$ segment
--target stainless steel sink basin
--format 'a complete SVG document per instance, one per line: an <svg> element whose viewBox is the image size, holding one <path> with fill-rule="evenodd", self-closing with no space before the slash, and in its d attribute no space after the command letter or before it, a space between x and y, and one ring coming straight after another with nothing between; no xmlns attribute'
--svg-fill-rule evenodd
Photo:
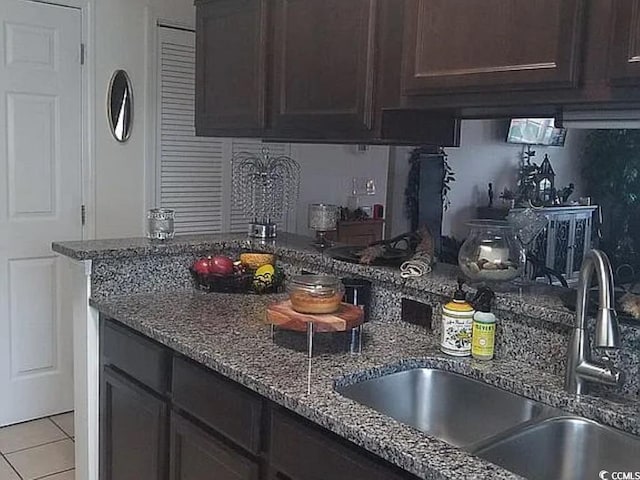
<svg viewBox="0 0 640 480"><path fill-rule="evenodd" d="M640 437L633 436L590 420L572 415L478 381L450 372L427 368L419 368L396 373L346 386L335 388L338 392L347 397L498 465L531 480L554 480L597 479L601 471L614 472L640 472Z"/></svg>
<svg viewBox="0 0 640 480"><path fill-rule="evenodd" d="M456 446L472 450L474 444L523 423L550 413L552 409L536 402L475 380L450 372L426 368L419 368L392 374L343 387L338 387L337 391L347 397Z"/></svg>
<svg viewBox="0 0 640 480"><path fill-rule="evenodd" d="M532 480L555 480L598 479L600 471L617 472L640 472L640 439L581 417L559 417L544 420L537 424L526 428L475 452L476 455Z"/></svg>

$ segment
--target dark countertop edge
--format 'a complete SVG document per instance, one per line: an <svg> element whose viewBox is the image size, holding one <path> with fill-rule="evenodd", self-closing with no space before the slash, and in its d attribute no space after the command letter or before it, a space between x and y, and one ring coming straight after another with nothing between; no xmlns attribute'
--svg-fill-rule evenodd
<svg viewBox="0 0 640 480"><path fill-rule="evenodd" d="M534 371L527 365L512 361L496 361L484 363L480 366L470 367L468 362L441 355L429 355L417 358L407 358L390 362L380 361L378 366L361 371L347 373L334 377L329 388L332 392L335 385L353 383L366 378L422 366L432 367L459 373L509 391L523 391L525 396L563 410L568 413L587 417L635 435L640 435L640 423L637 419L638 405L627 405L623 411L615 412L606 410L600 398L588 396L574 397L563 391L559 377L548 372ZM328 430L415 475L422 476L426 467L431 473L427 478L460 478L443 475L426 459L418 460L416 456L389 442L368 434L361 426L343 425L343 432L337 431L335 422L340 422L327 407L319 408L301 398L289 397L275 386L262 384L259 379L239 370L215 357L215 352L199 352L206 360L199 359L187 345L173 339L167 334L156 330L129 318L124 318L109 307L109 300L92 300L91 306L120 322L196 362L252 390L262 396ZM517 479L522 478L505 469L498 467L463 450L431 437L430 441L439 442L446 452L454 452L454 456L462 455L464 460L476 462L478 467L488 465L506 475L495 476L495 469L490 477L483 476L478 478L492 478ZM529 383L509 375L509 369L520 368L528 375ZM374 411L369 417L392 424L402 424L396 420ZM412 467L402 466L394 461L393 456L404 459ZM425 434L403 425L405 429L413 431L412 436L424 436ZM627 424L629 418L636 418L635 423ZM352 439L345 435L344 431L352 432ZM487 369L496 368L495 372ZM412 328L409 324L403 327Z"/></svg>

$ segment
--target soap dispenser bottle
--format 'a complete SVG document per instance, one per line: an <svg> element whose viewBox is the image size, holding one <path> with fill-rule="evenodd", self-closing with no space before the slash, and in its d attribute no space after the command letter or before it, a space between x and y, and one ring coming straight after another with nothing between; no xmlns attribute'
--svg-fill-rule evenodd
<svg viewBox="0 0 640 480"><path fill-rule="evenodd" d="M471 352L472 328L474 309L471 304L467 301L465 293L463 289L463 280L458 279L458 288L455 293L453 299L442 307L442 325L441 348L442 352L454 356L469 356Z"/></svg>
<svg viewBox="0 0 640 480"><path fill-rule="evenodd" d="M472 346L471 353L474 359L481 360L491 360L494 356L495 335L496 327L496 317L491 311L491 304L495 296L494 292L487 287L481 287L474 298L473 303L476 310L473 317Z"/></svg>

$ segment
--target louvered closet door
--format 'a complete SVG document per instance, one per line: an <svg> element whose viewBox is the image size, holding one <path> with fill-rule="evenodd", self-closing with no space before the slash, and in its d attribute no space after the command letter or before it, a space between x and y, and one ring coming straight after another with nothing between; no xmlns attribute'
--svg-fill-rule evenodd
<svg viewBox="0 0 640 480"><path fill-rule="evenodd" d="M261 154L263 149L266 148L272 156L285 155L290 155L290 144L280 143L264 143L259 140L251 139L236 139L230 139L232 155L234 155L240 152L247 152L258 155ZM233 204L230 210L229 227L229 232L247 232L249 223L253 221L253 217L247 215ZM279 230L287 230L286 226L288 220L288 216L284 216L277 224ZM295 214L290 213L289 218L295 218Z"/></svg>
<svg viewBox="0 0 640 480"><path fill-rule="evenodd" d="M157 177L157 202L160 206L176 210L176 233L181 234L204 233L216 233L224 230L223 211L225 204L224 178L227 160L225 162L225 143L223 139L200 137L195 137L194 116L195 86L195 33L164 27L159 27L159 76L158 137L159 157Z"/></svg>

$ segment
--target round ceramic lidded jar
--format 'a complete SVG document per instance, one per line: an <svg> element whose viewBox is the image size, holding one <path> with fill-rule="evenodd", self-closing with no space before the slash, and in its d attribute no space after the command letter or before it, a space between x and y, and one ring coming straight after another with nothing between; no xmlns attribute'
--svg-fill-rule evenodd
<svg viewBox="0 0 640 480"><path fill-rule="evenodd" d="M342 302L345 290L342 282L338 277L327 275L302 275L293 277L289 282L287 288L293 310L300 313L313 314L327 314L336 312L339 309Z"/></svg>
<svg viewBox="0 0 640 480"><path fill-rule="evenodd" d="M525 252L516 235L514 228L508 223L503 221L481 220L475 220L468 223L470 233L461 248L458 257L458 263L465 276L474 281L501 282L509 281L521 276L525 260Z"/></svg>

